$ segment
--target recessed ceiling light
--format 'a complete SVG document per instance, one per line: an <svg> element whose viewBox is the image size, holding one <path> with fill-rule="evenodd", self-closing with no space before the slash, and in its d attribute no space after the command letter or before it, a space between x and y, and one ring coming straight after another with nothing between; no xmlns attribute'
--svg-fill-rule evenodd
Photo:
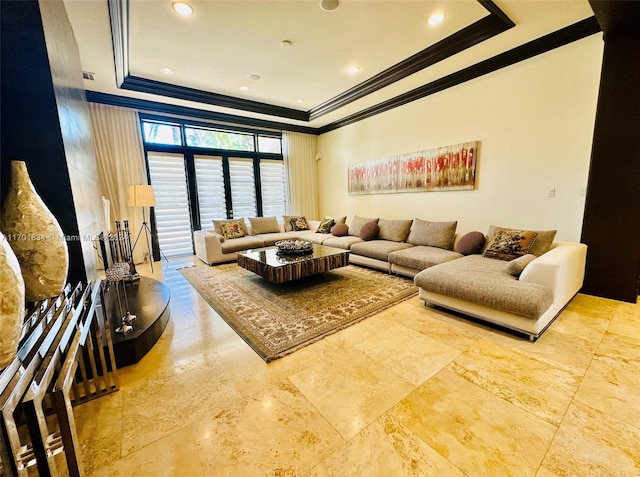
<svg viewBox="0 0 640 477"><path fill-rule="evenodd" d="M302 99L298 99L296 102L299 104L303 104L306 102Z"/></svg>
<svg viewBox="0 0 640 477"><path fill-rule="evenodd" d="M353 75L357 74L360 70L361 69L359 66L356 65L349 67L347 70L348 73Z"/></svg>
<svg viewBox="0 0 640 477"><path fill-rule="evenodd" d="M320 3L320 8L325 11L332 11L338 8L340 4L340 0L321 0Z"/></svg>
<svg viewBox="0 0 640 477"><path fill-rule="evenodd" d="M257 81L261 79L261 76L257 74L249 74L248 76L247 74L247 79L251 80L252 81Z"/></svg>
<svg viewBox="0 0 640 477"><path fill-rule="evenodd" d="M178 13L182 15L187 16L191 15L193 13L193 9L188 3L184 2L175 2L172 4L172 8Z"/></svg>
<svg viewBox="0 0 640 477"><path fill-rule="evenodd" d="M281 46L284 48L288 48L292 46L292 42L289 40L284 40L281 42Z"/></svg>
<svg viewBox="0 0 640 477"><path fill-rule="evenodd" d="M249 91L249 87L245 86L240 86L239 89L244 92L245 92Z"/></svg>
<svg viewBox="0 0 640 477"><path fill-rule="evenodd" d="M441 13L435 13L429 17L428 22L431 26L435 26L441 23L444 19L445 15Z"/></svg>
<svg viewBox="0 0 640 477"><path fill-rule="evenodd" d="M172 75L174 72L175 71L170 68L164 67L160 69L160 72L167 75Z"/></svg>

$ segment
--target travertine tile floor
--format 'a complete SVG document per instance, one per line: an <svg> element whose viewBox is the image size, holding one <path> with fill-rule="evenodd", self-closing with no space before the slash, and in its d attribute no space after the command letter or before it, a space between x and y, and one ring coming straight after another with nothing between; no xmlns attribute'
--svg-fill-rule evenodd
<svg viewBox="0 0 640 477"><path fill-rule="evenodd" d="M190 257L156 266L156 275L170 285L172 318L162 338L140 363L120 370L121 390L75 409L86 475L95 476L388 476L640 476L640 306L578 294L549 330L536 343L426 307L416 297L270 364L266 364L226 324L175 270L183 265L207 266Z"/></svg>

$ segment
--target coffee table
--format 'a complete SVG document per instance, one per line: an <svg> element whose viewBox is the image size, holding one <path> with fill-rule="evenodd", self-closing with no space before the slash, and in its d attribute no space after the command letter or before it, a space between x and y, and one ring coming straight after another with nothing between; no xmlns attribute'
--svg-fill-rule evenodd
<svg viewBox="0 0 640 477"><path fill-rule="evenodd" d="M300 255L287 255L277 254L274 246L248 250L237 252L237 261L238 265L261 276L272 283L282 283L325 272L330 270L348 265L349 261L349 251L343 249L314 244L312 253Z"/></svg>

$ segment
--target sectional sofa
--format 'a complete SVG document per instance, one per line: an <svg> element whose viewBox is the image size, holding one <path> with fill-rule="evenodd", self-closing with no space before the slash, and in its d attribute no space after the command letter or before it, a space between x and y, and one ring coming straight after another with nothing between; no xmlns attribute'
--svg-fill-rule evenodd
<svg viewBox="0 0 640 477"><path fill-rule="evenodd" d="M333 219L337 225L328 232L320 233L316 231L328 221L307 221L308 230L294 230L293 217L285 216L285 223L278 223L274 217L248 219L249 225L241 219L238 225L243 229L237 238L225 238L225 224L234 221L214 221L214 229L193 232L196 255L210 265L235 260L237 251L273 245L278 240L295 238L349 250L351 263L413 278L419 289L419 297L427 304L439 306L525 334L533 341L539 337L582 286L587 250L584 244L554 242L555 231L521 231L492 225L486 235L480 232L456 234L456 222L435 222L418 219L398 220L355 216L347 227L344 216ZM505 237L520 240L505 241Z"/></svg>

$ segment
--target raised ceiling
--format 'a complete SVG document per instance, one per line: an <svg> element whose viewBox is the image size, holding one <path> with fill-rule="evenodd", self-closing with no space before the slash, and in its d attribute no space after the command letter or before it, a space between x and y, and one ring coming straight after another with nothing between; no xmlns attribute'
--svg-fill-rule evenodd
<svg viewBox="0 0 640 477"><path fill-rule="evenodd" d="M400 97L486 60L591 17L593 13L587 0L503 1L482 1L342 0L334 11L324 11L317 0L269 1L189 1L194 13L187 17L178 15L172 8L172 0L64 0L79 47L83 70L93 73L94 80L85 80L86 90L226 114L313 128L326 128L380 107L381 103L393 104ZM441 25L430 26L426 20L434 13L446 15ZM347 68L354 65L361 67L357 74L349 74ZM174 70L172 75L161 74L162 67ZM259 80L248 79L248 75L259 75ZM281 46L284 40L291 42L290 47Z"/></svg>

